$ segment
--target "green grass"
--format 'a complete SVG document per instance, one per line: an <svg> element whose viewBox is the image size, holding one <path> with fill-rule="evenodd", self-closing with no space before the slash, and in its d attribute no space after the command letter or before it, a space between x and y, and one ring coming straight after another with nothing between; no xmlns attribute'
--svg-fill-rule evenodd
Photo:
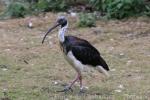
<svg viewBox="0 0 150 100"><path fill-rule="evenodd" d="M57 100L67 99L72 100L111 100L148 100L150 93L149 79L150 73L149 63L150 59L149 54L150 48L149 44L150 36L141 36L140 38L134 37L136 39L133 39L126 37L126 34L119 34L131 29L135 32L144 32L149 30L150 23L145 22L137 20L137 22L133 21L133 25L129 24L125 24L131 22L131 20L122 22L116 21L111 21L105 22L101 21L97 22L97 28L87 28L71 29L68 33L72 32L71 34L88 40L99 50L107 62L110 68L116 71L110 71L111 76L108 80L101 74L97 71L91 69L91 71L83 73L83 81L84 85L89 87L84 95L80 96L78 95L79 89L79 84L75 84L73 88L75 92L70 92L66 94L55 92L61 89L63 89L63 85L68 83L74 78L76 73L72 67L65 61L58 45L58 41L57 36L55 31L51 36L51 40L47 38L43 46L41 42L43 34L40 30L46 30L45 26L39 27L38 26L33 29L29 29L25 27L21 27L16 25L8 26L9 27L2 26L0 37L0 98L4 98L8 97L12 100L48 100L52 99ZM12 20L4 21L5 25L11 25L16 19ZM95 30L99 29L100 26L103 33L94 34ZM135 26L138 21L143 25L141 26ZM24 19L20 19L21 23L25 24ZM119 88L119 85L123 85L122 89ZM46 20L54 20L52 17ZM59 84L53 84L56 80ZM119 27L126 27L123 29L117 28ZM122 92L115 92L119 89ZM53 42L50 46L49 41ZM132 28L134 25L137 29ZM36 20L40 20L38 18L35 17ZM47 27L51 25L46 24ZM23 38L23 40L19 39ZM140 27L140 29L137 28Z"/></svg>

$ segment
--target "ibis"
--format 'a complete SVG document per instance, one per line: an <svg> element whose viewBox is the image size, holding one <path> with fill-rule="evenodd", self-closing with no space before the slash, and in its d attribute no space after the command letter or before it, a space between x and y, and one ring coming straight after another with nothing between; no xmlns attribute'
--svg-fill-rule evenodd
<svg viewBox="0 0 150 100"><path fill-rule="evenodd" d="M77 73L77 75L73 81L67 86L62 90L59 92L63 92L72 91L72 87L76 81L79 81L80 87L80 92L82 92L84 91L82 83L82 72L83 68L88 67L92 67L96 69L100 72L109 77L109 72L108 74L109 68L106 62L101 56L98 50L93 46L86 40L73 36L68 36L64 34L66 33L68 26L68 21L66 17L65 16L61 16L59 17L58 17L55 25L47 31L43 38L42 43L43 44L46 37L51 31L57 27L60 27L58 34L58 37L61 49L62 50L67 61L70 63Z"/></svg>

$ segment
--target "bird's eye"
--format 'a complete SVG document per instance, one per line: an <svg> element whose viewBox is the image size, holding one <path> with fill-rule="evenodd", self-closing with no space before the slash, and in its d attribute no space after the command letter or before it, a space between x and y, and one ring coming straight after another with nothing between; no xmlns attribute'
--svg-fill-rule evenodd
<svg viewBox="0 0 150 100"><path fill-rule="evenodd" d="M63 23L63 20L62 19L58 19L58 21L57 22L61 24Z"/></svg>

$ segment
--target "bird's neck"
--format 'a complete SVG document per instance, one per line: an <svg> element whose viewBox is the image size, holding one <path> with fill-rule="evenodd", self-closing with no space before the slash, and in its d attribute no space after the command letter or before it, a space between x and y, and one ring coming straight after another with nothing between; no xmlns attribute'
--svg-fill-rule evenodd
<svg viewBox="0 0 150 100"><path fill-rule="evenodd" d="M65 27L61 27L59 30L58 37L60 42L63 43L65 40L65 33L67 29L67 26L63 26Z"/></svg>

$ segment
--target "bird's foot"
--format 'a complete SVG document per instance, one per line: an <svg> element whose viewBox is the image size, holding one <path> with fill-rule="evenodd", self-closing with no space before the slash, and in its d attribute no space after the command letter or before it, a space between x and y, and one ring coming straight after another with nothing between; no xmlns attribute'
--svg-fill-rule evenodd
<svg viewBox="0 0 150 100"><path fill-rule="evenodd" d="M66 87L62 90L56 92L65 92L65 93L69 91L73 92L73 89L69 86L64 86Z"/></svg>
<svg viewBox="0 0 150 100"><path fill-rule="evenodd" d="M79 95L83 95L86 91L86 90L82 88L82 90L81 88L78 94Z"/></svg>

